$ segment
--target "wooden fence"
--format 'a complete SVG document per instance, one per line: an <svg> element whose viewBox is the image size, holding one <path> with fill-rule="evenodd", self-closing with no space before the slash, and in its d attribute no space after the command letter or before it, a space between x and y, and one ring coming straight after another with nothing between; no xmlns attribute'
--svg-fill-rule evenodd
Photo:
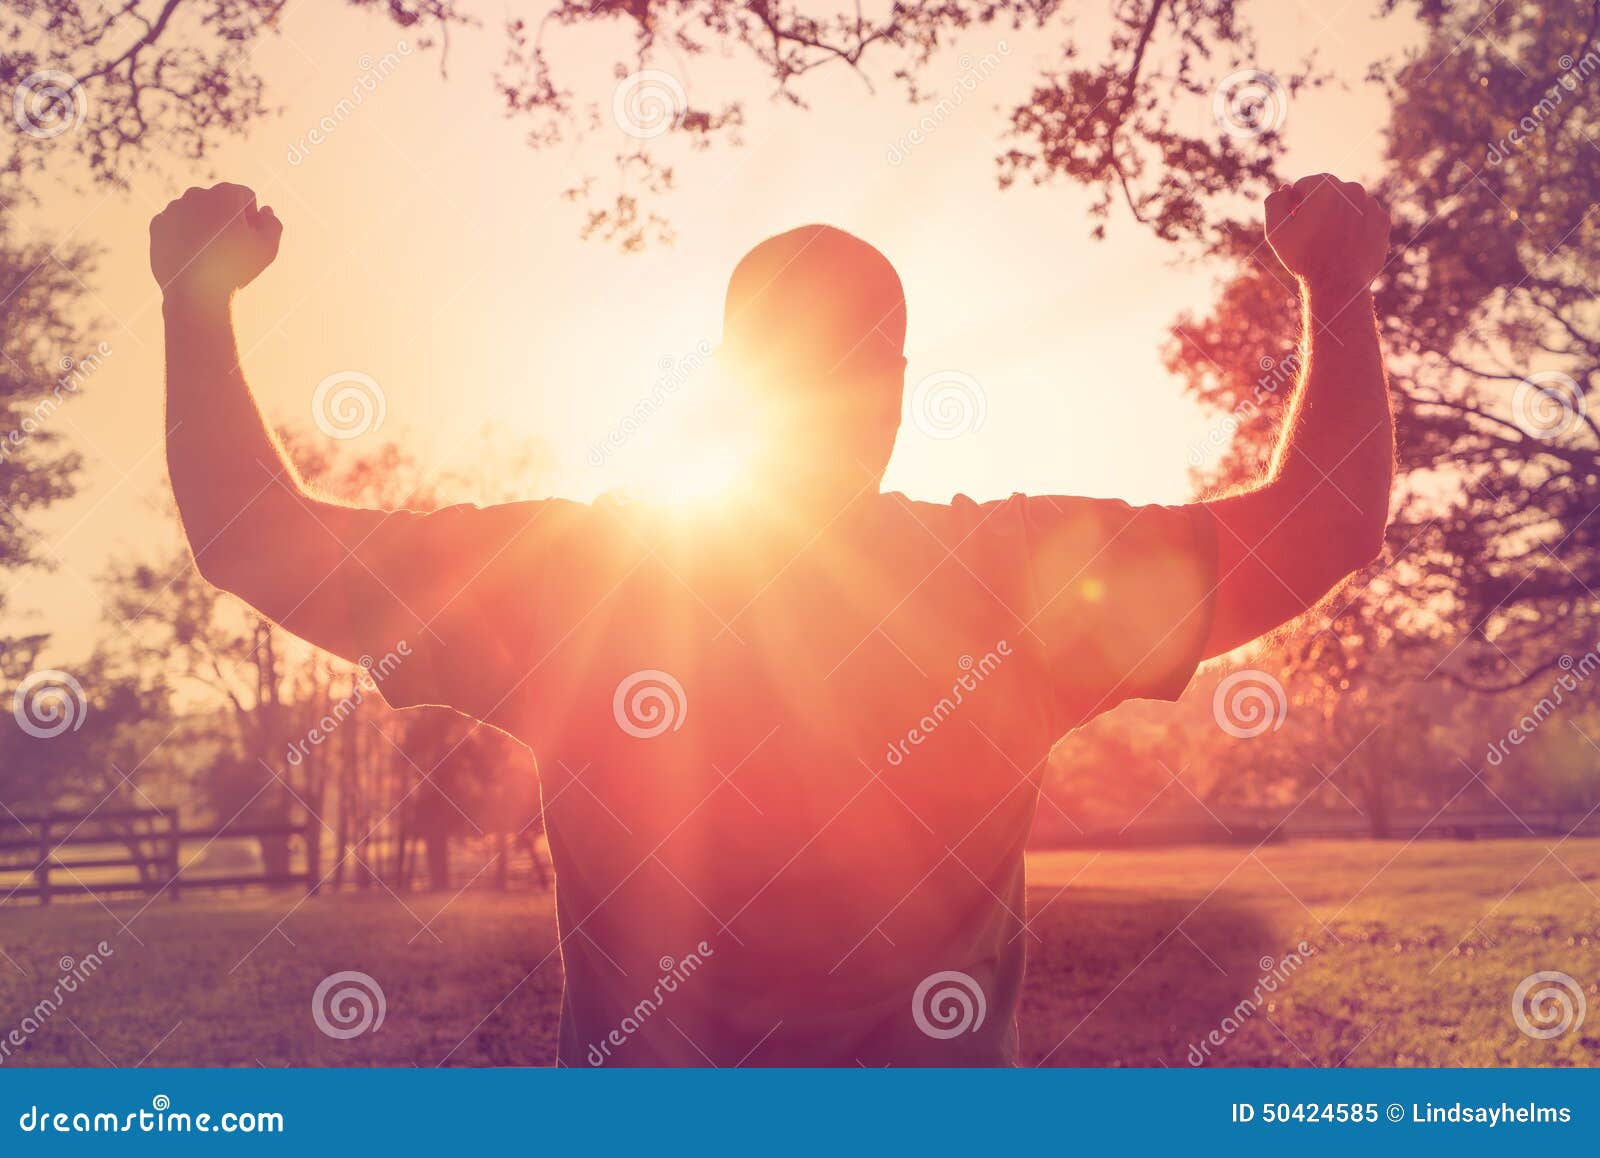
<svg viewBox="0 0 1600 1158"><path fill-rule="evenodd" d="M88 894L123 894L164 895L176 902L189 890L247 886L300 886L316 892L319 846L303 825L289 824L183 828L178 808L100 810L89 814L58 812L34 815L0 814L0 875L24 874L29 883L0 888L0 899L34 899L48 905L53 897ZM283 872L254 871L199 875L182 863L183 842L205 842L282 838L291 844L300 837L302 869ZM106 874L115 870L132 870L132 877Z"/></svg>
<svg viewBox="0 0 1600 1158"><path fill-rule="evenodd" d="M1042 815L1030 837L1030 849L1080 849L1151 848L1190 844L1234 844L1251 846L1293 840L1374 838L1372 820L1351 810L1341 813L1272 810L1264 808L1220 808L1209 813L1181 818L1143 817L1119 829L1072 829L1066 821ZM1454 808L1430 813L1408 808L1390 815L1385 826L1385 839L1409 841L1438 839L1447 840L1506 839L1533 837L1600 837L1600 813L1583 810L1522 809L1516 815L1504 809Z"/></svg>

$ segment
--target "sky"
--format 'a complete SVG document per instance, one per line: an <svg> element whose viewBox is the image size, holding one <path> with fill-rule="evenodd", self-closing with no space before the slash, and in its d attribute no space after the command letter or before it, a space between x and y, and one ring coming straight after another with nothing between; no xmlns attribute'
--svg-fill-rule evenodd
<svg viewBox="0 0 1600 1158"><path fill-rule="evenodd" d="M344 454L396 440L432 470L473 471L487 426L502 445L537 439L542 464L525 493L588 499L615 486L654 491L708 478L721 460L707 367L693 371L641 429L601 457L591 452L654 388L664 371L717 344L725 279L740 255L764 237L811 221L837 225L871 241L895 263L909 296L908 385L936 373L976 383L984 404L981 427L950 439L903 429L885 485L925 500L1002 497L1015 491L1116 496L1136 502L1182 502L1190 497L1189 454L1212 427L1160 363L1168 328L1181 312L1206 308L1224 269L1189 264L1118 212L1104 242L1091 241L1087 191L1061 184L998 191L995 176L1006 112L1058 57L1059 36L977 28L931 62L923 87L948 94L963 75L963 59L995 54L1000 64L921 142L889 158L922 116L891 80L869 89L845 69L823 69L804 83L807 111L768 102L756 76L717 58L662 59L694 96L746 75L744 145L673 155L678 187L653 206L670 218L676 242L631 255L579 237L580 211L560 193L631 142L606 123L586 144L530 149L526 122L507 118L491 81L505 50L501 8L484 6L483 27L453 36L447 72L387 20L343 5L300 0L253 55L277 112L193 168L169 158L137 172L128 191L76 190L69 164L24 225L102 251L86 300L85 349L60 352L79 361L102 342L110 352L53 422L87 461L79 494L36 520L60 566L12 580L8 629L51 632L47 662L80 659L106 629L101 575L113 559L164 560L176 546L163 461L161 303L147 266L147 220L187 186L226 179L252 186L286 225L279 260L241 295L235 312L246 375L267 417ZM1375 176L1386 109L1379 93L1359 81L1370 59L1395 50L1408 29L1359 0L1340 9L1294 1L1248 5L1261 34L1260 69L1287 71L1314 48L1319 64L1347 82L1296 96L1284 120L1289 172L1330 170L1352 180ZM318 384L356 373L382 393L382 424L353 439L329 439L312 419ZM579 33L554 44L583 95L609 102L618 41ZM388 54L394 63L350 115L308 148L308 134ZM1213 117L1207 98L1175 111L1195 128ZM1262 355L1281 359L1295 335Z"/></svg>

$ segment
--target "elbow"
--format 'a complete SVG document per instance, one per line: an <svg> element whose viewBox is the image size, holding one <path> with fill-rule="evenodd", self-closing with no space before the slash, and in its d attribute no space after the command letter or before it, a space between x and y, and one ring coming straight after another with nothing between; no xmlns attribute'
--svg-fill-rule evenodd
<svg viewBox="0 0 1600 1158"><path fill-rule="evenodd" d="M218 539L194 550L194 561L197 572L211 586L231 594L241 595L245 580L246 570L236 552L229 550L227 544Z"/></svg>
<svg viewBox="0 0 1600 1158"><path fill-rule="evenodd" d="M1377 525L1375 530L1369 532L1364 545L1357 552L1359 558L1353 570L1360 570L1380 560L1383 556L1386 542L1387 520Z"/></svg>
<svg viewBox="0 0 1600 1158"><path fill-rule="evenodd" d="M283 525L282 506L268 494L261 494L248 503L224 508L200 507L193 503L185 504L180 493L179 513L190 546L196 571L210 585L254 604L255 596L282 558L283 549L268 546L286 541L278 529Z"/></svg>
<svg viewBox="0 0 1600 1158"><path fill-rule="evenodd" d="M200 577L213 587L253 603L255 592L273 561L273 556L263 551L263 543L272 541L258 520L239 517L233 524L204 536L198 535L186 524L195 567Z"/></svg>
<svg viewBox="0 0 1600 1158"><path fill-rule="evenodd" d="M1355 570L1360 570L1379 560L1384 553L1390 517L1392 471L1386 474L1381 485L1374 488L1371 497L1365 505L1365 515L1357 532L1355 542L1358 559Z"/></svg>
<svg viewBox="0 0 1600 1158"><path fill-rule="evenodd" d="M1341 549L1334 553L1335 559L1334 572L1328 584L1329 590L1370 566L1381 558L1384 550L1387 528L1387 511L1378 519L1364 518L1344 521L1329 528L1332 541L1338 543Z"/></svg>

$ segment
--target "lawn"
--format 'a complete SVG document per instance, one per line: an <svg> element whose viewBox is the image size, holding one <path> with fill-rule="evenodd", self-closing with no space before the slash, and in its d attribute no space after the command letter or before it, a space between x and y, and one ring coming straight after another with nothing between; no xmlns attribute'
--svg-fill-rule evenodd
<svg viewBox="0 0 1600 1158"><path fill-rule="evenodd" d="M1199 1053L1207 1065L1589 1065L1600 1047L1600 840L1414 843L1304 842L1262 849L1218 848L1040 854L1031 859L1028 986L1021 1017L1025 1061L1055 1065L1190 1065ZM302 900L293 896L187 897L181 902L4 906L0 917L0 1039L55 987L64 956L78 963L104 939L114 952L3 1065L420 1065L549 1064L555 1053L561 978L550 898L536 893L393 897L383 892ZM353 968L379 979L388 1008L380 1031L339 1041L320 1032L312 1022L310 996L324 976ZM1560 971L1578 980L1590 1006L1588 1023L1543 1041L1518 1030L1510 1005L1518 982L1538 971ZM1260 991L1261 1003L1240 1013L1240 1001ZM1293 965L1301 941L1311 950Z"/></svg>

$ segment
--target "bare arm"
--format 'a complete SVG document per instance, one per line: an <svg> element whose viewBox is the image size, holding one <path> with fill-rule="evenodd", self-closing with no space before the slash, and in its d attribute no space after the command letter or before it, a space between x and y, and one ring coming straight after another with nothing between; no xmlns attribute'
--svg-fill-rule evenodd
<svg viewBox="0 0 1600 1158"><path fill-rule="evenodd" d="M353 565L349 554L383 518L383 512L345 507L310 495L261 416L243 376L232 326L231 303L235 291L252 280L276 255L282 228L270 209L256 210L254 194L240 185L190 190L151 222L151 267L163 289L167 363L167 442L169 471L182 521L200 571L212 583L243 598L262 613L322 647L351 659L361 650L350 629L342 569Z"/></svg>
<svg viewBox="0 0 1600 1158"><path fill-rule="evenodd" d="M1300 380L1267 479L1253 489L1207 503L1218 530L1218 580L1206 656L1220 655L1296 617L1381 551L1393 475L1394 427L1369 287L1386 254L1389 222L1386 213L1357 185L1319 174L1280 190L1267 199L1267 238L1284 264L1301 280L1302 328Z"/></svg>

